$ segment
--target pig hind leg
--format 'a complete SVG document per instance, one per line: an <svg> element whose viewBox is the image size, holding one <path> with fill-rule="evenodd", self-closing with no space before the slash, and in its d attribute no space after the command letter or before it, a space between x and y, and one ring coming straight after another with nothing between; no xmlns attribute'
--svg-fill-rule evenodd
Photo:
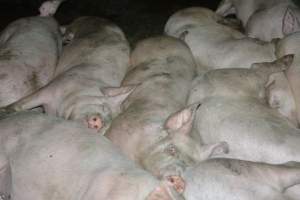
<svg viewBox="0 0 300 200"><path fill-rule="evenodd" d="M52 113L51 109L48 105L47 107L47 103L52 97L50 99L51 94L50 92L50 95L47 95L48 89L47 91L47 87L43 87L37 91L25 97L14 103L9 105L2 109L2 111L9 113L14 112L32 109L41 106L43 106L47 113Z"/></svg>
<svg viewBox="0 0 300 200"><path fill-rule="evenodd" d="M9 165L7 159L3 156L0 155L0 200L8 200L10 196L11 188L11 173Z"/></svg>

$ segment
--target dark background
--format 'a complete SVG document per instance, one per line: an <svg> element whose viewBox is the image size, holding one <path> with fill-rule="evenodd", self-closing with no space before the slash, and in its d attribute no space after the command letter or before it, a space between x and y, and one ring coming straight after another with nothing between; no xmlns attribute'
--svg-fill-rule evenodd
<svg viewBox="0 0 300 200"><path fill-rule="evenodd" d="M110 19L119 25L124 31L130 42L134 43L138 40L147 37L160 34L163 32L163 28L169 16L180 9L193 6L198 6L207 7L215 10L220 0L68 0L62 3L55 16L60 24L69 24L74 18L85 15L101 16ZM36 15L38 14L38 9L44 0L0 0L0 31L10 22L21 17Z"/></svg>

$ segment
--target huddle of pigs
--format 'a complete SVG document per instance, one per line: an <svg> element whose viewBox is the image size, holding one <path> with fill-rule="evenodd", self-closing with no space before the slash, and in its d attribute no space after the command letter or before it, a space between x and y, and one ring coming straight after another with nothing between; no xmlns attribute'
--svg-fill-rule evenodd
<svg viewBox="0 0 300 200"><path fill-rule="evenodd" d="M300 78L300 10L292 0L222 0L216 12L206 8L196 7L181 10L170 16L161 35L140 40L132 50L124 34L117 25L106 19L89 16L79 17L67 26L60 26L53 17L59 6L65 0L50 0L41 4L39 16L23 18L11 23L0 34L0 200L267 200L300 200ZM238 18L227 18L232 13Z"/></svg>

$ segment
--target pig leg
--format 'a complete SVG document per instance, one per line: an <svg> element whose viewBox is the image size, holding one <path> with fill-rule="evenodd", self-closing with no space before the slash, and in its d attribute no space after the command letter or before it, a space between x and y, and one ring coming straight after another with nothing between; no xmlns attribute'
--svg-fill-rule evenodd
<svg viewBox="0 0 300 200"><path fill-rule="evenodd" d="M8 200L10 195L11 185L11 175L10 170L7 159L2 155L0 155L0 200Z"/></svg>
<svg viewBox="0 0 300 200"><path fill-rule="evenodd" d="M40 15L41 16L53 16L56 12L59 6L62 2L64 0L53 0L51 1L46 1L41 5L39 9Z"/></svg>
<svg viewBox="0 0 300 200"><path fill-rule="evenodd" d="M292 166L287 166L265 165L258 165L254 163L254 167L250 170L256 174L264 174L264 176L259 176L258 175L259 179L263 179L271 185L272 185L276 188L283 193L284 192L289 188L300 184L300 170L299 166L295 166L291 165Z"/></svg>
<svg viewBox="0 0 300 200"><path fill-rule="evenodd" d="M287 188L287 190L283 193L291 200L295 200L299 199L300 195L300 183L299 185L291 186L293 187Z"/></svg>
<svg viewBox="0 0 300 200"><path fill-rule="evenodd" d="M217 14L225 17L226 16L230 15L231 14L236 14L236 10L233 4L233 1L231 0L222 0L218 7L216 11Z"/></svg>
<svg viewBox="0 0 300 200"><path fill-rule="evenodd" d="M54 97L52 96L51 98L51 92L50 95L46 93L49 92L46 85L46 87L41 88L37 91L23 98L18 101L3 108L2 109L1 111L9 113L16 112L20 111L27 110L41 106L43 106L46 112L49 113L55 113L47 104L48 101Z"/></svg>

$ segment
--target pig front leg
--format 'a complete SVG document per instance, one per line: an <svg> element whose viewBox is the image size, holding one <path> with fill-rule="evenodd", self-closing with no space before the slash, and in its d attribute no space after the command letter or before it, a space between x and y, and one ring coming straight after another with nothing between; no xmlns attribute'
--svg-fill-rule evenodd
<svg viewBox="0 0 300 200"><path fill-rule="evenodd" d="M7 160L5 156L4 155L0 155L0 200L9 200L10 193L11 189L11 174L9 165Z"/></svg>
<svg viewBox="0 0 300 200"><path fill-rule="evenodd" d="M49 91L47 86L46 86L42 88L41 88L37 91L23 98L18 101L11 104L3 108L1 108L1 112L9 113L18 112L20 111L32 109L41 106L43 106L45 111L48 113L52 114L56 112L56 111L51 108L48 105L49 100L53 100L53 98L52 93L47 94Z"/></svg>
<svg viewBox="0 0 300 200"><path fill-rule="evenodd" d="M56 12L59 6L64 0L54 0L50 1L46 1L41 5L39 9L40 15L41 16L53 16Z"/></svg>

